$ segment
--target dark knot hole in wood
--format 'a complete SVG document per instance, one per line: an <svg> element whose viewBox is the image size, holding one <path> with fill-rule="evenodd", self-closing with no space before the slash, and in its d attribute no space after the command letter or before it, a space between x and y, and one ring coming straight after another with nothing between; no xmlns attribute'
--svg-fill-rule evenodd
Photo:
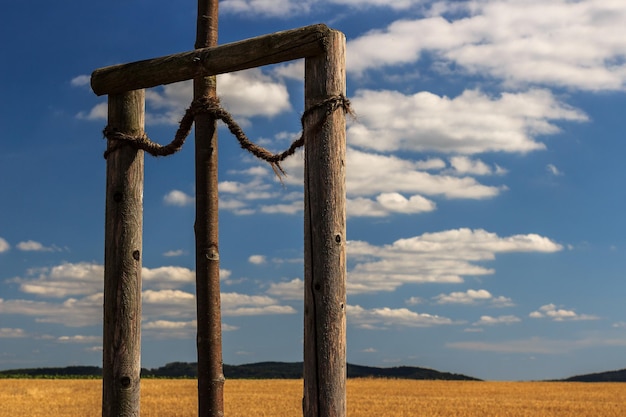
<svg viewBox="0 0 626 417"><path fill-rule="evenodd" d="M124 376L120 378L120 381L121 387L126 389L130 387L131 383L131 378L127 376Z"/></svg>

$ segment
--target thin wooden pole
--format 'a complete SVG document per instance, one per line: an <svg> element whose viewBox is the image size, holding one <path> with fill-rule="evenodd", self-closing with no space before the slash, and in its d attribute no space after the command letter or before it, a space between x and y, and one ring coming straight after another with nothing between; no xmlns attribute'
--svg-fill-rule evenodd
<svg viewBox="0 0 626 417"><path fill-rule="evenodd" d="M129 146L122 146L107 157L106 172L106 204L105 237L103 355L103 382L102 417L121 417L140 416L140 392L141 296L142 206L144 167L144 152ZM132 135L142 132L144 127L144 90L137 90L108 97L108 125L115 130Z"/></svg>
<svg viewBox="0 0 626 417"><path fill-rule="evenodd" d="M326 116L323 108L309 115L304 121L305 143L305 289L304 322L304 391L303 412L305 417L345 417L346 411L346 271L345 246L346 239L345 212L345 154L346 150L345 115L340 109ZM332 96L345 95L346 84L345 71L345 37L341 32L334 31L328 36L326 53L305 60L305 108L309 108L315 104Z"/></svg>
<svg viewBox="0 0 626 417"><path fill-rule="evenodd" d="M220 417L224 415L223 393L224 381L222 358L221 311L219 270L218 213L218 156L216 120L208 114L197 114L195 120L196 209L195 231L196 241L196 282L197 328L198 382L198 415L202 417ZM195 48L205 48L217 45L218 13L218 0L198 0L197 34ZM194 78L194 100L209 97L216 97L216 76Z"/></svg>

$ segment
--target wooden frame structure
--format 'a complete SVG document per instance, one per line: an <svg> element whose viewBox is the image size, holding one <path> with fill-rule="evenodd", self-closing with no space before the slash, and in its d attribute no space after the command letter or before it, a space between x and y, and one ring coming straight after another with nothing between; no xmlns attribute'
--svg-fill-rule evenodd
<svg viewBox="0 0 626 417"><path fill-rule="evenodd" d="M346 375L346 271L345 248L346 239L345 176L345 115L343 111L328 111L318 107L303 120L303 133L305 145L304 281L304 388L303 413L305 417L343 417L346 413L345 385ZM314 25L224 45L202 48L179 54L98 69L92 73L91 86L96 95L108 95L108 125L131 136L144 133L144 88L304 58L305 62L305 110L331 97L344 96L346 87L345 66L345 35L324 25ZM107 168L105 242L105 271L103 353L103 417L139 416L140 366L141 279L143 167L143 151L124 145L108 155ZM204 381L207 385L221 384L217 391L220 396L223 380ZM200 406L200 415L224 415L221 411L203 412ZM219 258L218 251L201 254L195 255ZM202 375L199 374L199 399L202 394ZM221 329L215 327L207 331L221 333Z"/></svg>

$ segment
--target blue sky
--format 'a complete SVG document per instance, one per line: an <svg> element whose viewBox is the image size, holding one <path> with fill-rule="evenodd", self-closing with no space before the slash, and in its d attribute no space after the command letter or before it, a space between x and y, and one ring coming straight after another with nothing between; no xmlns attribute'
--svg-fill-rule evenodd
<svg viewBox="0 0 626 417"><path fill-rule="evenodd" d="M220 44L316 23L325 23L347 34L348 94L358 118L348 124L348 362L378 366L415 365L491 379L515 380L557 378L624 367L626 317L624 273L626 262L624 170L624 111L626 104L626 4L621 0L478 0L474 1L378 0L227 0L220 2ZM89 2L69 0L61 2L11 2L1 16L0 108L0 369L101 363L101 339L105 166L102 130L106 121L106 99L92 94L88 78L95 68L191 50L195 39L196 2L139 1ZM284 162L288 175L282 186L267 165L244 153L222 126L220 130L220 244L225 363L236 364L270 360L302 361L303 194L301 153ZM195 361L193 144L189 142L180 153L163 159L146 158L144 206L143 367L155 367L174 361ZM299 132L303 103L303 64L297 61L218 77L218 94L252 139L275 151L284 150ZM147 90L147 133L157 142L168 143L192 95L189 82Z"/></svg>

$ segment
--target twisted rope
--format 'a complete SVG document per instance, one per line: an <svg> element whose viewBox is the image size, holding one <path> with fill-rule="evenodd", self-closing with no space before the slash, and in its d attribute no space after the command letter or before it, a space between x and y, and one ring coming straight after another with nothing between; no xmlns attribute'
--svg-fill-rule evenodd
<svg viewBox="0 0 626 417"><path fill-rule="evenodd" d="M326 108L325 114L315 126L322 124L336 109L343 108L344 113L355 116L350 107L350 101L343 95L334 95L314 104L307 109L301 117L302 135L297 139L285 150L279 153L273 153L249 140L245 133L236 122L230 113L221 106L218 98L208 97L194 100L185 112L178 129L172 142L164 146L154 142L143 132L137 135L131 135L120 132L109 126L104 127L103 136L112 142L104 153L105 160L114 151L125 145L129 145L142 150L154 156L167 156L177 152L181 149L192 128L195 116L199 114L208 114L224 122L230 131L237 139L241 147L251 153L256 157L269 163L278 176L286 175L279 163L294 154L296 150L304 145L304 123L306 118L315 111L322 108Z"/></svg>

